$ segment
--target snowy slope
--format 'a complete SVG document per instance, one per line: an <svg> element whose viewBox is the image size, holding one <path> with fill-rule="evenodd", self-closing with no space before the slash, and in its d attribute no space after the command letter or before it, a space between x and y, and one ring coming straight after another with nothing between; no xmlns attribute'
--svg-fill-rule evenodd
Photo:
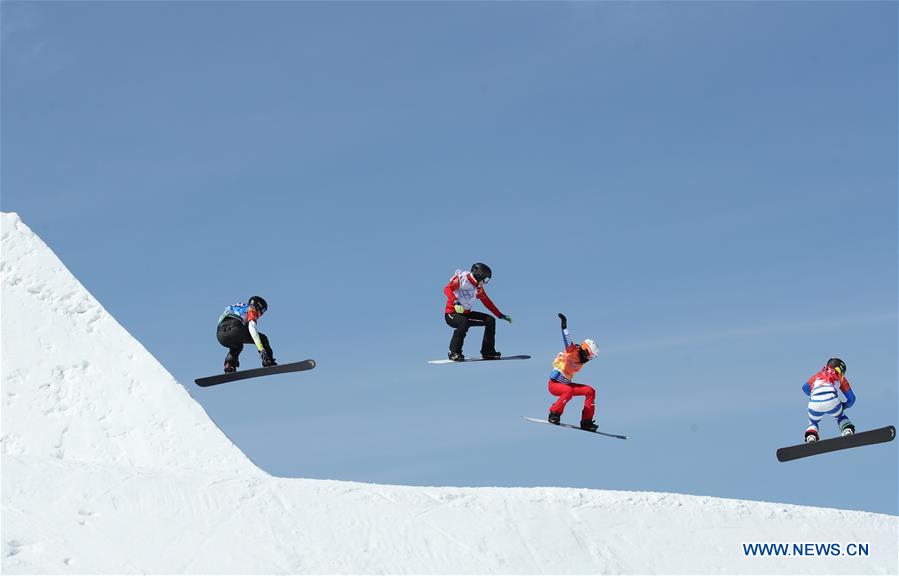
<svg viewBox="0 0 899 576"><path fill-rule="evenodd" d="M2 214L2 238L2 308L3 456L24 456L46 459L159 468L218 470L246 474L260 474L249 460L229 441L167 371L102 308L47 247L15 214Z"/></svg>
<svg viewBox="0 0 899 576"><path fill-rule="evenodd" d="M346 482L275 478L259 470L221 433L176 380L98 304L53 254L14 214L2 214L2 566L4 573L685 573L897 573L897 517L887 515L669 494L545 488L518 489L384 486ZM869 543L870 557L745 557L741 543L802 542Z"/></svg>

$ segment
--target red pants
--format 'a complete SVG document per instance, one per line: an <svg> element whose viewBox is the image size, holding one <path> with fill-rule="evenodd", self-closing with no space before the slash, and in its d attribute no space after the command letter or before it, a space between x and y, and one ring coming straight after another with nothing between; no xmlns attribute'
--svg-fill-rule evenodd
<svg viewBox="0 0 899 576"><path fill-rule="evenodd" d="M577 383L566 384L550 379L548 383L549 393L560 398L550 407L550 411L559 413L563 412L566 404L575 396L585 396L585 401L582 413L582 420L592 420L595 412L595 390L590 386Z"/></svg>

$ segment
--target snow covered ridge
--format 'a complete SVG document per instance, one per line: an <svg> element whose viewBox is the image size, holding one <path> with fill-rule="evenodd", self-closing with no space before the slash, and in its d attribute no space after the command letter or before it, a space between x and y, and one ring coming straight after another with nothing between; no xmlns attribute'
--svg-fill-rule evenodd
<svg viewBox="0 0 899 576"><path fill-rule="evenodd" d="M248 474L261 474L210 420L203 410L145 348L125 331L69 272L56 256L15 214L3 213L0 223L2 290L2 456L12 455L143 467L212 470L219 469Z"/></svg>
<svg viewBox="0 0 899 576"><path fill-rule="evenodd" d="M475 488L387 486L335 481L275 478L256 468L224 435L178 382L102 308L38 237L14 214L3 213L0 222L2 304L2 412L0 422L0 453L2 457L2 572L7 573L618 573L897 573L899 517L880 514L670 494L548 488ZM748 554L743 544L826 543L867 545L867 555L853 556Z"/></svg>

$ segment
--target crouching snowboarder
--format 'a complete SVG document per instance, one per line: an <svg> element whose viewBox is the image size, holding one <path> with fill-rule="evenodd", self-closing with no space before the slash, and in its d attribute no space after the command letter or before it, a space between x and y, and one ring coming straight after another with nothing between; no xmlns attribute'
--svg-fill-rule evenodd
<svg viewBox="0 0 899 576"><path fill-rule="evenodd" d="M217 330L217 338L220 344L229 349L224 362L224 372L228 373L235 372L239 365L239 356L245 344L254 344L259 352L263 368L277 365L273 353L266 335L258 331L257 322L267 310L267 302L259 296L252 296L247 303L240 303L227 307L219 319Z"/></svg>
<svg viewBox="0 0 899 576"><path fill-rule="evenodd" d="M819 432L818 425L821 419L827 415L833 416L839 426L841 435L846 436L855 432L855 427L845 414L845 410L853 406L856 400L854 392L845 376L846 366L842 359L836 358L830 358L822 369L804 383L802 389L809 396L808 409L809 425L805 432L805 442L813 442L819 440ZM840 392L845 397L845 401L840 400Z"/></svg>
<svg viewBox="0 0 899 576"><path fill-rule="evenodd" d="M553 363L553 369L548 384L549 393L560 398L550 408L548 421L553 424L559 424L563 412L568 401L575 396L586 396L581 416L580 428L586 430L595 432L599 428L593 419L595 411L595 390L590 386L573 382L574 375L583 368L584 364L599 355L598 348L594 341L589 339L585 340L579 345L573 342L567 329L567 319L562 313L557 314L561 321L562 336L565 349L557 355Z"/></svg>
<svg viewBox="0 0 899 576"><path fill-rule="evenodd" d="M475 300L481 300L484 304L496 317L511 323L511 317L502 314L486 294L484 287L490 280L492 273L490 267L482 263L475 263L469 272L458 270L443 289L447 299L444 312L446 322L454 331L449 346L448 359L455 361L464 361L463 348L465 338L469 328L473 326L484 327L484 333L480 350L482 358L490 360L499 359L502 354L495 349L495 319L490 315L472 310Z"/></svg>

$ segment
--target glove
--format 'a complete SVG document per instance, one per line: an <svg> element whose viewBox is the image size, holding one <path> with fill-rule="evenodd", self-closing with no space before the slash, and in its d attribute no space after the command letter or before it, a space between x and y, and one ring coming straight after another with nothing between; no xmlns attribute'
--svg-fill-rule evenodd
<svg viewBox="0 0 899 576"><path fill-rule="evenodd" d="M271 352L264 350L259 351L263 367L275 366L277 364L275 360L272 356Z"/></svg>
<svg viewBox="0 0 899 576"><path fill-rule="evenodd" d="M561 326L562 330L567 329L567 319L565 315L561 313L558 314L558 315L561 321Z"/></svg>
<svg viewBox="0 0 899 576"><path fill-rule="evenodd" d="M509 316L505 315L501 315L500 318L501 319L506 321L511 324L512 322L512 318Z"/></svg>
<svg viewBox="0 0 899 576"><path fill-rule="evenodd" d="M454 304L454 309L457 314L463 314L465 310L463 306L457 301L455 301Z"/></svg>

